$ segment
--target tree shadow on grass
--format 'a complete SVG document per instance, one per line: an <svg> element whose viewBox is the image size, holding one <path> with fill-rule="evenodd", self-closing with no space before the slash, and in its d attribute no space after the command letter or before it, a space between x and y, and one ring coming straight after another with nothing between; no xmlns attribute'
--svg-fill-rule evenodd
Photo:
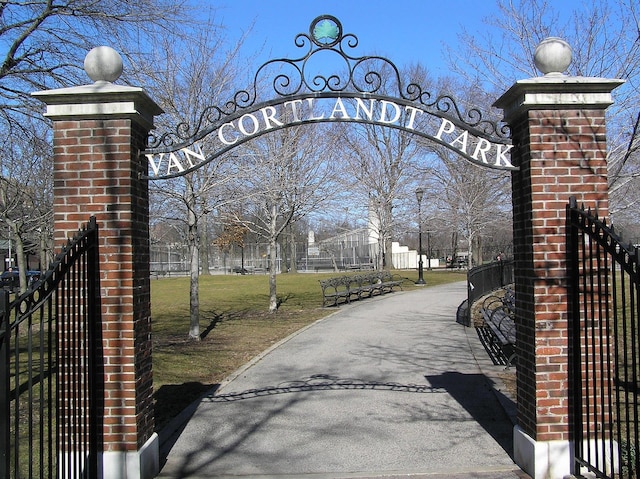
<svg viewBox="0 0 640 479"><path fill-rule="evenodd" d="M288 301L290 299L294 296L292 295L294 294L288 293L285 295L278 295L277 298L277 306L278 308Z"/></svg>
<svg viewBox="0 0 640 479"><path fill-rule="evenodd" d="M247 313L244 311L221 311L211 310L209 311L201 311L200 317L204 320L209 320L209 325L200 333L200 340L204 340L215 328L219 324L225 321L236 320L242 319Z"/></svg>
<svg viewBox="0 0 640 479"><path fill-rule="evenodd" d="M206 339L207 335L212 332L218 324L224 320L227 313L222 312L210 311L211 312L206 312L201 315L206 319L209 318L209 324L200 334L200 340Z"/></svg>

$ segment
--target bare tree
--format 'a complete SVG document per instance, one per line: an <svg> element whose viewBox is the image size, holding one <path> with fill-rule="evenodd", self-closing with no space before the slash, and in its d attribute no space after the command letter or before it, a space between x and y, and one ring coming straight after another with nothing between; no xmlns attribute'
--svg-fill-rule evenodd
<svg viewBox="0 0 640 479"><path fill-rule="evenodd" d="M402 212L412 211L411 206L415 204L414 190L421 182L422 174L419 168L428 152L424 149L412 134L395 129L368 124L347 125L342 128L341 142L344 146L346 167L351 174L342 178L345 188L352 196L349 202L353 202L353 195L357 196L357 201L366 209L370 228L378 237L378 253L376 257L376 269L393 269L392 254L392 245L397 225L403 221ZM398 87L396 73L383 64L378 69L381 85L380 92L397 95ZM405 71L403 76L427 90L431 83L429 76L425 69L418 65ZM400 121L409 121L407 117Z"/></svg>
<svg viewBox="0 0 640 479"><path fill-rule="evenodd" d="M393 129L370 125L344 128L342 140L345 146L345 156L346 166L350 174L341 178L351 196L349 203L359 202L366 209L370 228L378 237L378 252L376 260L377 269L393 269L392 256L392 243L398 220L402 220L397 207L406 207L408 201L414 202L414 192L417 176L417 166L422 159L423 151L410 134Z"/></svg>
<svg viewBox="0 0 640 479"><path fill-rule="evenodd" d="M276 312L278 308L277 285L276 281L278 240L287 227L314 211L336 191L335 184L335 150L332 146L331 137L321 125L297 126L272 132L262 138L250 142L241 158L244 168L245 174L238 177L238 191L242 191L247 210L252 214L245 217L236 217L235 221L242 222L250 230L266 238L269 244L269 255L270 291L269 312Z"/></svg>
<svg viewBox="0 0 640 479"><path fill-rule="evenodd" d="M480 167L457 157L456 154L445 148L438 148L437 151L442 165L431 170L432 175L429 188L433 195L436 207L442 220L452 226L453 237L462 236L467 245L467 255L470 267L482 261L482 255L480 244L481 235L501 224L509 223L510 213L510 203L508 193L509 176L503 172ZM457 244L453 244L452 248L457 248ZM472 254L475 246L476 254Z"/></svg>
<svg viewBox="0 0 640 479"><path fill-rule="evenodd" d="M48 239L51 233L52 183L50 172L51 148L47 140L44 125L31 122L23 126L22 133L29 126L28 134L18 135L6 138L0 153L0 220L6 227L9 239L15 246L20 282L20 289L24 292L27 288L27 277L26 246L30 244L40 248L41 264L46 265L48 255Z"/></svg>
<svg viewBox="0 0 640 479"><path fill-rule="evenodd" d="M462 47L449 50L451 69L472 84L479 83L496 96L502 93L517 80L538 75L533 60L533 54L540 41L550 36L561 37L572 46L574 59L567 72L572 75L625 79L626 83L614 91L616 102L608 111L608 152L609 180L611 198L610 211L616 218L637 222L640 179L640 158L638 133L640 94L640 14L637 0L617 0L604 2L597 0L579 3L569 19L563 20L553 3L542 0L499 0L498 5L500 13L485 20L487 28L480 32L464 31L460 37Z"/></svg>
<svg viewBox="0 0 640 479"><path fill-rule="evenodd" d="M83 60L88 51L106 40L130 59L140 55L139 47L152 40L164 36L163 32L181 30L175 26L185 23L188 8L185 1L151 0L112 0L99 2L94 0L35 0L27 2L15 0L3 0L0 5L0 117L3 131L7 134L22 128L23 117L39 116L40 104L30 96L30 92L87 82L82 70Z"/></svg>
<svg viewBox="0 0 640 479"><path fill-rule="evenodd" d="M173 130L180 124L186 129L192 129L202 121L201 117L208 108L232 97L242 73L238 58L238 51L242 42L229 46L221 32L212 19L205 26L191 31L193 35L188 42L176 42L174 38L167 37L156 43L137 71L136 81L145 85L166 113L157 121L157 129L161 132ZM153 182L151 189L152 203L164 203L164 220L172 222L180 221L184 226L189 253L190 275L190 316L189 337L194 340L200 340L199 282L201 258L205 253L209 239L206 235L208 217L217 208L229 202L233 195L229 191L232 179L237 176L237 163L232 156L222 156L206 162L203 151L211 151L206 137L189 148L202 162L202 167L181 177ZM208 271L208 264L201 264Z"/></svg>
<svg viewBox="0 0 640 479"><path fill-rule="evenodd" d="M142 54L141 46L153 44L153 38L162 38L167 30L186 23L189 11L185 1L151 0L110 0L106 1L84 0L34 0L30 1L4 0L0 2L0 144L2 148L2 167L3 221L11 226L13 240L39 244L41 266L46 267L51 256L52 220L52 152L50 146L50 134L41 114L42 104L30 95L34 91L86 83L87 79L82 69L84 57L90 49L106 41L120 51L131 64ZM29 213L20 218L15 216L23 207ZM18 263L26 261L18 254Z"/></svg>
<svg viewBox="0 0 640 479"><path fill-rule="evenodd" d="M448 247L452 261L456 260L460 239L465 245L469 265L481 263L483 258L482 237L486 233L511 226L510 176L507 172L486 168L473 164L444 146L429 144L421 141L426 151L424 158L419 167L425 178L426 191L432 200L425 213L432 218L431 222L447 230L450 243ZM496 111L491 109L490 104L494 99L477 83L465 83L449 76L438 79L438 91L455 99L457 107L466 112L476 109L482 112L483 118L489 121L497 122L500 118Z"/></svg>

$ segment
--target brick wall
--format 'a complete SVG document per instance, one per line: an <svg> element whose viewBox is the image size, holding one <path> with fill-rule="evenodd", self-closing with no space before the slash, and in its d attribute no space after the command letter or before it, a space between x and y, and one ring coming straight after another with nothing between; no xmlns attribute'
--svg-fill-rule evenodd
<svg viewBox="0 0 640 479"><path fill-rule="evenodd" d="M521 170L513 173L514 243L516 295L519 358L518 367L518 418L520 427L537 441L569 440L568 415L568 362L567 285L565 247L565 210L570 196L575 196L579 204L583 203L603 215L608 213L608 189L607 184L605 119L603 109L588 110L528 110L512 121L514 153Z"/></svg>
<svg viewBox="0 0 640 479"><path fill-rule="evenodd" d="M101 269L100 286L105 384L104 407L104 450L135 451L148 440L153 432L150 299L148 234L149 224L148 183L139 179L139 174L145 172L146 165L137 153L144 145L147 131L129 119L54 120L54 218L56 249L60 248L92 215L96 216L99 229L99 250Z"/></svg>

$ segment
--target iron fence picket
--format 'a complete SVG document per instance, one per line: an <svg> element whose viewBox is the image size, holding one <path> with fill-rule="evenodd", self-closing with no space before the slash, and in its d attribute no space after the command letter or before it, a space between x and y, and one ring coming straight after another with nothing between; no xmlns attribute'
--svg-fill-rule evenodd
<svg viewBox="0 0 640 479"><path fill-rule="evenodd" d="M0 294L0 301L4 307L0 314L0 383L8 393L0 395L0 477L81 478L98 476L98 458L101 424L99 415L100 397L93 389L100 389L102 379L97 368L100 362L100 329L98 293L99 270L97 250L98 231L96 221L92 218L86 228L73 239L56 258L51 267L31 289L10 302L8 293ZM71 345L83 346L73 351L64 348ZM64 343L70 334L73 338L70 343ZM74 309L66 308L72 303Z"/></svg>
<svg viewBox="0 0 640 479"><path fill-rule="evenodd" d="M567 208L567 256L569 343L571 432L574 449L573 473L579 477L587 473L603 479L630 479L638 477L640 470L640 433L638 419L640 412L638 389L640 378L640 313L638 301L640 290L640 262L637 248L625 245L606 222L579 207L573 198Z"/></svg>
<svg viewBox="0 0 640 479"><path fill-rule="evenodd" d="M8 393L10 390L10 376L9 365L10 361L9 338L10 333L8 324L9 296L6 291L0 289L0 384L3 390L7 392L6 394L0 394L0 476L9 478L10 464L11 457L9 453L10 443L10 429L9 425L10 411L10 402Z"/></svg>

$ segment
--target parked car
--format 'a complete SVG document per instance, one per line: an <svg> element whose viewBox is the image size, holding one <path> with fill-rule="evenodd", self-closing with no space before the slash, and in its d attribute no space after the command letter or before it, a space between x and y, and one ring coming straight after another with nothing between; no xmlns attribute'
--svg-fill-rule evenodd
<svg viewBox="0 0 640 479"><path fill-rule="evenodd" d="M2 288L11 292L16 292L20 289L19 276L19 271L16 267L11 269L3 272L0 276L0 281L2 285ZM41 275L40 271L32 270L27 270L27 283L29 288L33 283L39 280Z"/></svg>

